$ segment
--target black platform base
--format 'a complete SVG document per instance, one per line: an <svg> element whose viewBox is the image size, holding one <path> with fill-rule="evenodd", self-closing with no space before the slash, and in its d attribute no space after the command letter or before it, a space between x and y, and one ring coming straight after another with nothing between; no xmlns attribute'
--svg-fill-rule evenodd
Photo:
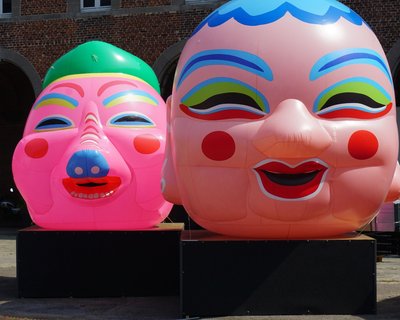
<svg viewBox="0 0 400 320"><path fill-rule="evenodd" d="M184 231L182 235L181 250L181 309L183 316L270 315L279 314L376 314L376 241L364 235L350 235L334 239L305 241L301 240L276 241L256 240L240 240L212 234L206 231Z"/></svg>
<svg viewBox="0 0 400 320"><path fill-rule="evenodd" d="M19 231L17 238L17 267L18 293L20 297L99 297L179 295L179 243L183 224L162 224L157 228L141 231L51 231L33 227Z"/></svg>

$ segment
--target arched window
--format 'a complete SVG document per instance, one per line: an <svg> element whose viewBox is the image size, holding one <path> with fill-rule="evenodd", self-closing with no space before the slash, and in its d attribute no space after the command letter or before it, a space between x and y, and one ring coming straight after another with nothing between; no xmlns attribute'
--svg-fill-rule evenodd
<svg viewBox="0 0 400 320"><path fill-rule="evenodd" d="M22 210L25 206L23 201L14 183L11 166L13 153L17 144L22 137L25 123L36 96L40 91L40 78L32 65L23 57L17 53L7 49L2 49L0 53L0 161L0 226L24 226L28 221L29 217L26 210Z"/></svg>
<svg viewBox="0 0 400 320"><path fill-rule="evenodd" d="M395 89L397 106L400 106L400 39L398 39L398 40L395 44L389 51L387 55L388 60L391 70L394 82L394 87Z"/></svg>
<svg viewBox="0 0 400 320"><path fill-rule="evenodd" d="M159 57L154 64L153 68L159 80L161 89L161 95L165 101L170 95L171 95L172 91L174 76L180 54L181 53L186 42L186 40L182 40L166 49Z"/></svg>
<svg viewBox="0 0 400 320"><path fill-rule="evenodd" d="M400 39L398 39L398 40L395 44L390 50L387 55L388 60L393 78L394 90L395 88L396 106L397 104L396 112L398 128L400 128ZM399 156L398 158L400 163L400 147L399 149ZM399 132L399 142L400 140L400 130Z"/></svg>

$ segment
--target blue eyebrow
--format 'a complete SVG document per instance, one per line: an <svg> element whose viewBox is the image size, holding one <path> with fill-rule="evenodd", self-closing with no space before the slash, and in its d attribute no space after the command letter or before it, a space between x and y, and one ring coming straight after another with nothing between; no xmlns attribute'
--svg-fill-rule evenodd
<svg viewBox="0 0 400 320"><path fill-rule="evenodd" d="M45 95L35 102L32 109L36 109L42 106L47 105L46 102L48 102L48 105L55 102L55 99L58 103L55 104L58 104L60 106L66 107L72 109L76 108L78 106L79 102L71 97L70 96L58 93L50 93Z"/></svg>
<svg viewBox="0 0 400 320"><path fill-rule="evenodd" d="M220 50L209 50L203 51L192 56L183 67L178 81L177 86L179 87L186 78L194 71L202 67L205 67L211 65L226 65L236 67L253 73L271 81L273 80L273 76L271 68L259 57L250 53L238 50L218 49Z"/></svg>
<svg viewBox="0 0 400 320"><path fill-rule="evenodd" d="M112 95L103 100L103 103L105 106L114 100L121 97L129 95L140 96L147 98L154 103L151 104L158 105L158 103L157 99L147 92L142 90L135 89L133 90L128 90L119 92Z"/></svg>
<svg viewBox="0 0 400 320"><path fill-rule="evenodd" d="M374 66L381 70L384 73L391 83L393 83L392 77L390 72L386 64L380 55L376 52L372 50L368 49L358 48L348 49L343 50L335 51L324 56L317 61L311 70L309 78L313 81L326 74L333 71L345 66L355 64L369 64Z"/></svg>

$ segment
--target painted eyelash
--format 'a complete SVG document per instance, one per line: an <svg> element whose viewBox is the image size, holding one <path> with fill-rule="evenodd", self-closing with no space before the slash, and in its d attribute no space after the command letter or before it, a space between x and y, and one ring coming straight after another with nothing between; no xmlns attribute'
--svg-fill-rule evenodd
<svg viewBox="0 0 400 320"><path fill-rule="evenodd" d="M229 106L222 107L220 106L205 110L201 110L191 109L183 104L181 104L180 107L181 111L188 115L188 116L202 120L216 120L239 119L244 119L255 120L263 118L265 115L265 113L254 108L250 109L242 106L229 107Z"/></svg>
<svg viewBox="0 0 400 320"><path fill-rule="evenodd" d="M351 104L353 105L346 104L338 105L327 108L317 113L319 117L327 119L348 118L364 120L373 119L381 117L387 114L391 111L393 105L390 102L388 105L381 108L374 109L366 107L360 104Z"/></svg>

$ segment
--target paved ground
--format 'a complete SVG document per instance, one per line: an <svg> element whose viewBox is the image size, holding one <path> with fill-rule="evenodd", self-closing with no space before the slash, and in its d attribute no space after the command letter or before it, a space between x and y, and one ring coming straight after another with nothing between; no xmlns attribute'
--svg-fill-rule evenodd
<svg viewBox="0 0 400 320"><path fill-rule="evenodd" d="M77 299L17 299L16 264L16 258L15 245L16 231L9 229L0 229L0 320L23 319L97 319L105 319L109 320L120 319L152 319L179 319L179 297L128 298ZM269 316L223 317L218 319L225 320L300 320L304 319L309 320L325 319L330 320L353 320L358 319L371 320L400 319L400 257L394 256L383 257L383 261L377 264L378 294L378 314L361 316Z"/></svg>

